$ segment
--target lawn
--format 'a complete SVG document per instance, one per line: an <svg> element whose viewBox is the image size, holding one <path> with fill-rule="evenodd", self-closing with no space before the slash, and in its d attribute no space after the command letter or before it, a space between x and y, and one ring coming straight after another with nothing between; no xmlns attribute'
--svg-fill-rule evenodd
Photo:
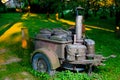
<svg viewBox="0 0 120 80"><path fill-rule="evenodd" d="M96 69L91 77L86 74L85 72L79 73L74 73L70 71L67 70L58 72L54 76L50 77L49 75L43 73L39 73L33 70L31 66L30 59L30 53L32 53L33 49L34 48L23 49L21 46L21 28L25 27L28 28L29 36L31 38L35 36L39 31L40 29L45 28L51 28L49 29L61 27L65 29L67 29L73 25L75 24L74 19L69 20L61 19L58 21L55 20L55 15L53 14L51 14L50 19L47 19L45 14L36 14L30 13L29 15L24 13L21 14L17 13L7 13L3 14L0 14L0 59L0 80L26 80L24 79L31 80L81 80L79 79L88 80L119 80L120 78L120 64L119 66L120 60L120 54L119 56L120 50L120 40L115 37L114 28L115 24L114 23L114 18L111 18L107 20L101 20L97 18L90 18L83 23L86 25L86 36L96 41L96 52L97 54L101 54L105 56L108 56L112 54L116 55L117 57L113 59L107 59L109 60L104 63L106 64L105 66L101 66ZM31 47L33 47L32 44Z"/></svg>

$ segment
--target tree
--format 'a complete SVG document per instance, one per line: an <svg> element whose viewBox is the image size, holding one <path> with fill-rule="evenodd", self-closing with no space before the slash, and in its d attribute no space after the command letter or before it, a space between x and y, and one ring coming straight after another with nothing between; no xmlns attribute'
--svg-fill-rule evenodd
<svg viewBox="0 0 120 80"><path fill-rule="evenodd" d="M119 39L120 37L120 1L119 0L115 0L116 13L115 18L116 16L116 34Z"/></svg>
<svg viewBox="0 0 120 80"><path fill-rule="evenodd" d="M120 1L119 0L115 0L116 13L116 17L115 15L116 19L116 26L120 26Z"/></svg>
<svg viewBox="0 0 120 80"><path fill-rule="evenodd" d="M90 1L88 0L86 0L85 8L85 12L84 16L86 20L89 16L89 13L88 13L90 6Z"/></svg>
<svg viewBox="0 0 120 80"><path fill-rule="evenodd" d="M5 2L4 2L1 0L0 3L0 7L3 8L3 12L6 12L6 9Z"/></svg>
<svg viewBox="0 0 120 80"><path fill-rule="evenodd" d="M59 4L60 0L28 0L28 2L31 8L31 11L34 12L46 13L49 12L53 13L54 12L57 7L58 9L58 5L56 8L55 3L56 5ZM54 5L54 9L53 7Z"/></svg>

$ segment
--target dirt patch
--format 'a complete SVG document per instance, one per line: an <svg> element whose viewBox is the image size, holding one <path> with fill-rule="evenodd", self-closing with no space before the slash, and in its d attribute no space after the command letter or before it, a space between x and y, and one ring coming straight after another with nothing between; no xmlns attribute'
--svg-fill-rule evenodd
<svg viewBox="0 0 120 80"><path fill-rule="evenodd" d="M25 72L14 73L9 75L2 79L5 80L37 80L35 77L28 73L29 72L23 71Z"/></svg>
<svg viewBox="0 0 120 80"><path fill-rule="evenodd" d="M6 71L6 66L4 65L0 65L0 71Z"/></svg>
<svg viewBox="0 0 120 80"><path fill-rule="evenodd" d="M11 57L11 58L5 61L1 59L2 63L0 63L0 65L4 65L13 63L14 62L20 62L22 60L19 58L15 57Z"/></svg>
<svg viewBox="0 0 120 80"><path fill-rule="evenodd" d="M6 52L7 50L3 48L1 49L0 50L0 54L2 54Z"/></svg>

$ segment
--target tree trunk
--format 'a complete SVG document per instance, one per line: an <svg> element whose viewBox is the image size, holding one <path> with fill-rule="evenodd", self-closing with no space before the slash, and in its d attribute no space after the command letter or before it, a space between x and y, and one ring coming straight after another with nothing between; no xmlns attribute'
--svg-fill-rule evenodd
<svg viewBox="0 0 120 80"><path fill-rule="evenodd" d="M87 2L85 6L85 14L84 18L87 19L89 17L88 10L89 12L90 3L89 5L89 0L87 0Z"/></svg>
<svg viewBox="0 0 120 80"><path fill-rule="evenodd" d="M116 0L115 5L116 3L116 16L115 14L116 20L116 34L117 38L120 38L120 2L117 0Z"/></svg>

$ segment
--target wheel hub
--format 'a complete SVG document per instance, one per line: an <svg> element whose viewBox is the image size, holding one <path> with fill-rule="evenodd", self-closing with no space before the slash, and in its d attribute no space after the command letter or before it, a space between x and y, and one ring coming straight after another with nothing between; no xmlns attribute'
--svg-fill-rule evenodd
<svg viewBox="0 0 120 80"><path fill-rule="evenodd" d="M47 72L47 66L44 60L40 59L39 59L37 63L37 70L40 72Z"/></svg>

